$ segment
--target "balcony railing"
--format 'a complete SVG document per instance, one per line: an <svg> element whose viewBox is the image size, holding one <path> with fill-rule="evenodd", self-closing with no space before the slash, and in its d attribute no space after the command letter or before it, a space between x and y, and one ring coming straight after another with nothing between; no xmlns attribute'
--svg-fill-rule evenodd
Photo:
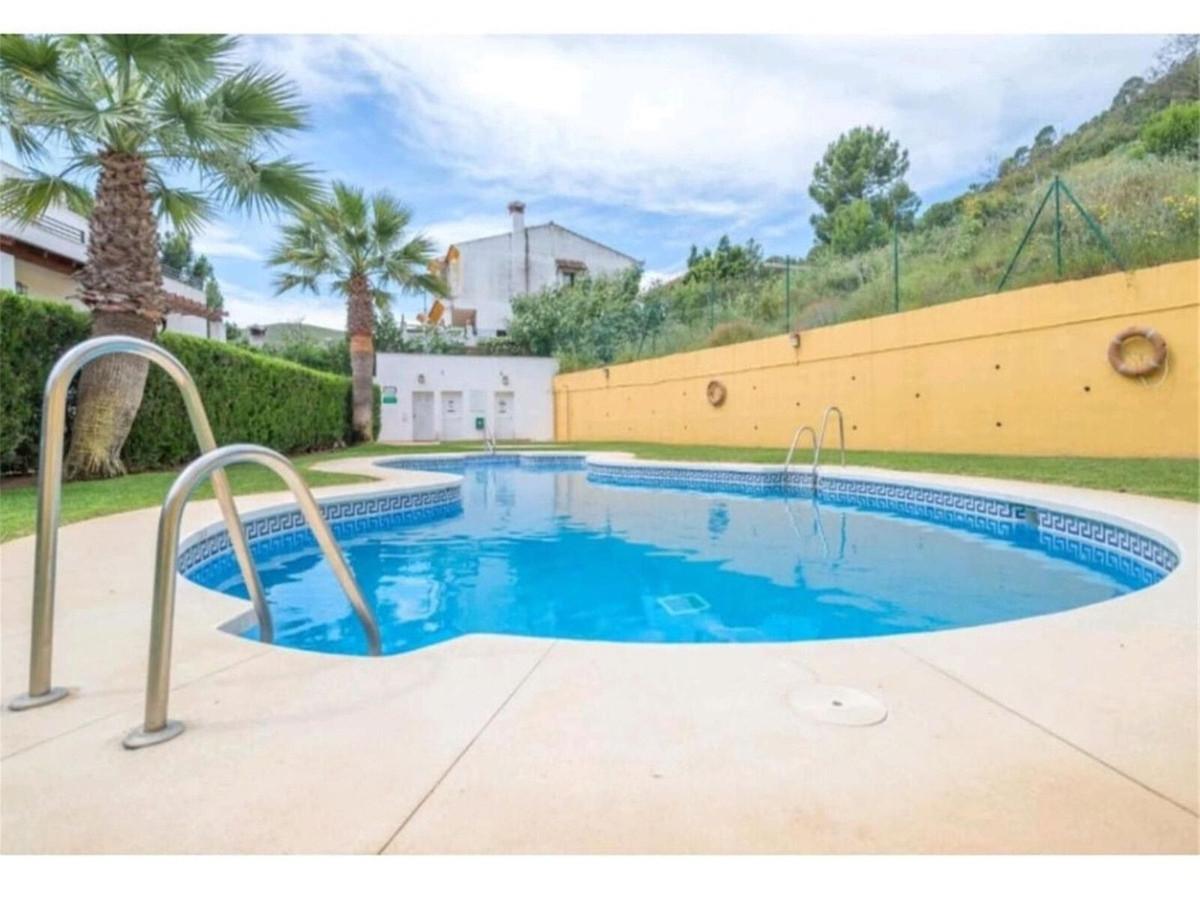
<svg viewBox="0 0 1200 900"><path fill-rule="evenodd" d="M61 220L48 216L43 215L34 220L33 224L43 231L73 242L81 244L86 243L86 235L84 230Z"/></svg>
<svg viewBox="0 0 1200 900"><path fill-rule="evenodd" d="M44 215L33 220L32 224L43 231L74 243L85 244L87 239L86 231L55 217ZM200 290L204 289L204 279L192 274L187 274L173 267L163 264L161 267L163 275L176 281Z"/></svg>
<svg viewBox="0 0 1200 900"><path fill-rule="evenodd" d="M186 274L179 270L166 264L162 264L161 268L163 275L176 281L190 286L199 290L204 289L204 279L192 274Z"/></svg>

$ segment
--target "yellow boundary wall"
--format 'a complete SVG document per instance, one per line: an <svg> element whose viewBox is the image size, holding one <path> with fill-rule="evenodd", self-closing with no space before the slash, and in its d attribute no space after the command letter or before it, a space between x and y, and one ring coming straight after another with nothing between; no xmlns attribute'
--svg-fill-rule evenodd
<svg viewBox="0 0 1200 900"><path fill-rule="evenodd" d="M789 335L557 376L554 382L556 439L785 447L798 424L817 424L825 406L836 403L846 413L846 440L849 449L1111 457L1194 457L1198 456L1200 261L1193 260L1134 271L1022 289L802 332L797 348ZM1111 369L1106 354L1110 338L1129 325L1154 327L1168 343L1167 368L1144 378L1123 377ZM706 399L706 386L715 379L728 389L725 404L713 408ZM1130 341L1129 354L1144 350Z"/></svg>

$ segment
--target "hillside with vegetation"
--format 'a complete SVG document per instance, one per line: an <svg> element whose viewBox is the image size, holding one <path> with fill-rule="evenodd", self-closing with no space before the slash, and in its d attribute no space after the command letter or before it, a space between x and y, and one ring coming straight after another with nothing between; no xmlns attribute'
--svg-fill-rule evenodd
<svg viewBox="0 0 1200 900"><path fill-rule="evenodd" d="M515 299L511 333L495 350L555 354L567 370L729 343L936 304L995 292L1056 175L1109 242L1110 251L1063 191L1060 273L1055 250L1053 199L1038 220L1004 285L1005 290L1194 258L1200 253L1198 182L1200 178L1200 84L1195 35L1169 41L1151 73L1131 78L1118 88L1109 107L1071 133L1060 136L1048 125L994 166L994 174L952 199L918 211L919 201L903 180L909 155L881 129L857 128L836 140L816 168L810 193L821 210L812 218L817 242L803 257L766 256L755 240L739 246L723 238L716 248L692 251L686 275L642 290L637 272L618 279L592 280Z"/></svg>

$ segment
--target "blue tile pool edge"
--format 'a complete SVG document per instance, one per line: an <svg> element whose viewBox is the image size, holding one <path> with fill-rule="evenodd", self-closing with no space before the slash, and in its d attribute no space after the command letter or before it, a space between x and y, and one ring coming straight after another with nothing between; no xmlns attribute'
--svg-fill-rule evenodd
<svg viewBox="0 0 1200 900"><path fill-rule="evenodd" d="M413 524L456 515L462 509L461 486L456 483L417 488L407 488L319 500L318 504L337 538L373 528L380 523ZM282 550L295 541L310 541L308 528L297 506L292 504L260 511L243 516L243 523L252 552ZM201 567L228 555L232 563L232 547L225 524L221 522L203 529L183 540L178 557L177 571L188 577Z"/></svg>
<svg viewBox="0 0 1200 900"><path fill-rule="evenodd" d="M785 472L779 467L749 467L689 466L685 464L655 465L633 460L597 461L587 460L588 479L600 484L726 491L762 496L796 495L853 502L866 508L898 513L935 511L1036 528L1043 543L1051 547L1057 542L1070 542L1154 569L1166 576L1179 565L1178 549L1165 537L1151 535L1138 527L1117 522L1097 514L1085 514L1044 503L906 482L820 474L815 482L808 468Z"/></svg>

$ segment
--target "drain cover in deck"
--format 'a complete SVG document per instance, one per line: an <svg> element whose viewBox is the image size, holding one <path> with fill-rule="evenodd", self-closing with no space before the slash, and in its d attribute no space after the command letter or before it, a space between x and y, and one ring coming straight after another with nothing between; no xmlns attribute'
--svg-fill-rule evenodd
<svg viewBox="0 0 1200 900"><path fill-rule="evenodd" d="M796 712L825 723L849 726L868 726L880 723L887 717L887 708L879 699L870 694L855 688L817 683L803 685L793 690L789 696L789 703Z"/></svg>

